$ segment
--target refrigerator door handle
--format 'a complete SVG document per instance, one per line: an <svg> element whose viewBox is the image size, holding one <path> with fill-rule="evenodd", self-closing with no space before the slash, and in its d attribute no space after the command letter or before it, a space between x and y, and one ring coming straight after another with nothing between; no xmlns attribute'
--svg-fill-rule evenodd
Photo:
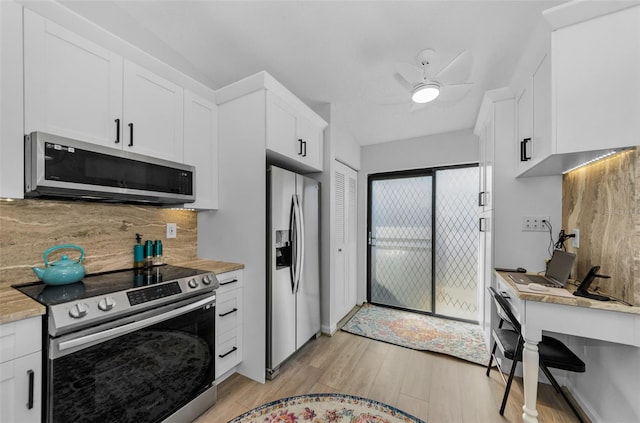
<svg viewBox="0 0 640 423"><path fill-rule="evenodd" d="M292 293L295 293L296 286L296 282L298 277L297 267L298 253L298 245L297 228L298 224L297 219L296 196L295 193L292 197L291 209L290 222L290 229L291 251L292 257L290 270L291 284Z"/></svg>
<svg viewBox="0 0 640 423"><path fill-rule="evenodd" d="M298 271L298 274L296 286L296 294L299 290L299 287L301 278L303 273L304 261L305 246L304 223L304 217L301 203L299 198L296 194L296 200L298 208L298 217L297 224L299 232L298 239L298 255L299 263L297 267Z"/></svg>

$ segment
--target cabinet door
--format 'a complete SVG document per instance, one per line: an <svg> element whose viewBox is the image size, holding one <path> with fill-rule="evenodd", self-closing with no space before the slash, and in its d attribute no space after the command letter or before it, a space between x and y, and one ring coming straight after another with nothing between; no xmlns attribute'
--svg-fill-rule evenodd
<svg viewBox="0 0 640 423"><path fill-rule="evenodd" d="M516 172L519 173L528 168L534 154L533 131L533 92L531 84L531 79L529 79L529 83L522 92L518 98L516 104L517 135L516 142L517 142L516 149Z"/></svg>
<svg viewBox="0 0 640 423"><path fill-rule="evenodd" d="M309 166L322 171L323 153L323 130L302 117L297 117L296 122L297 136L296 134L297 142L303 142L303 152L301 159Z"/></svg>
<svg viewBox="0 0 640 423"><path fill-rule="evenodd" d="M551 66L549 56L545 54L532 76L532 92L533 96L532 121L533 150L531 151L532 157L531 164L536 163L547 157L551 154Z"/></svg>
<svg viewBox="0 0 640 423"><path fill-rule="evenodd" d="M555 104L554 133L556 153L563 153L638 145L638 135L640 131L640 78L640 5L554 31L552 38L554 100Z"/></svg>
<svg viewBox="0 0 640 423"><path fill-rule="evenodd" d="M295 114L285 102L281 100L276 96L269 93L267 94L266 143L267 149L289 158L297 159L302 156L303 150L303 145L296 137L296 118Z"/></svg>
<svg viewBox="0 0 640 423"><path fill-rule="evenodd" d="M493 248L492 223L492 212L487 212L479 214L479 246L478 269L478 285L481 289L478 290L478 304L482 305L479 309L479 321L483 327L485 335L485 339L489 339L491 327L491 297L487 293L487 287L492 286L493 274Z"/></svg>
<svg viewBox="0 0 640 423"><path fill-rule="evenodd" d="M485 139L484 148L484 182L483 193L481 197L482 211L493 210L493 180L495 155L494 148L495 143L494 140L494 128L493 119L488 119L484 126Z"/></svg>
<svg viewBox="0 0 640 423"><path fill-rule="evenodd" d="M184 163L196 166L196 202L187 205L191 208L202 209L218 209L218 154L217 131L217 105L186 90L185 95L184 134Z"/></svg>
<svg viewBox="0 0 640 423"><path fill-rule="evenodd" d="M0 421L5 422L35 423L41 421L42 356L40 351L11 360L0 364Z"/></svg>
<svg viewBox="0 0 640 423"><path fill-rule="evenodd" d="M116 119L120 118L122 113L122 58L97 45L26 9L24 13L24 52L25 132L43 131L101 145L119 148Z"/></svg>
<svg viewBox="0 0 640 423"><path fill-rule="evenodd" d="M183 162L183 89L177 85L131 62L124 60L124 96L123 123L125 150L160 158L179 162Z"/></svg>

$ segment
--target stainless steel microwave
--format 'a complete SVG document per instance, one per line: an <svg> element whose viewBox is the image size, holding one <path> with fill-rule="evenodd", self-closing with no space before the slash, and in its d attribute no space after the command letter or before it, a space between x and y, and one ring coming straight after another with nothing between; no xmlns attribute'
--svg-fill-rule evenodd
<svg viewBox="0 0 640 423"><path fill-rule="evenodd" d="M195 168L189 165L169 161L40 132L33 132L25 136L24 150L25 156L25 198L39 197L131 203L166 204L183 204L195 201Z"/></svg>

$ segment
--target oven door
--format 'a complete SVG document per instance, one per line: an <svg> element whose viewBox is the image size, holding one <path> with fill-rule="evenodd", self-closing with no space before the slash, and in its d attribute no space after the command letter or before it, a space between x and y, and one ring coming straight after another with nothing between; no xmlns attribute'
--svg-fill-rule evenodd
<svg viewBox="0 0 640 423"><path fill-rule="evenodd" d="M152 310L125 319L49 340L48 352L47 387L48 391L47 422L99 421L104 422L157 422L165 419L207 390L212 404L215 400L214 374L214 342L215 294L210 293L205 296Z"/></svg>

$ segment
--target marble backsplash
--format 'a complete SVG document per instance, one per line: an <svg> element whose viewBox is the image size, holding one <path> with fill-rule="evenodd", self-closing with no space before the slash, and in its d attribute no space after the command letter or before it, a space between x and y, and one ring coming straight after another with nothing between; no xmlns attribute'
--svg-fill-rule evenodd
<svg viewBox="0 0 640 423"><path fill-rule="evenodd" d="M133 247L136 242L136 233L142 234L142 240L162 240L164 262L171 263L193 260L197 257L197 215L195 211L147 206L66 201L32 200L0 201L0 286L9 285L19 282L38 280L30 267L34 266L43 267L43 253L50 247L61 244L76 244L85 250L84 265L88 274L92 273L133 267ZM63 253L72 258L78 258L78 250L58 250L49 255L49 261L58 260ZM166 223L177 223L177 238L166 239Z"/></svg>
<svg viewBox="0 0 640 423"><path fill-rule="evenodd" d="M575 228L580 230L579 248L572 248L570 240L565 243L567 250L577 254L576 264L571 276L580 280L594 264L601 266L599 273L611 276L611 279L596 279L591 287L636 305L640 304L640 146L568 173L563 178L562 226L568 234Z"/></svg>

